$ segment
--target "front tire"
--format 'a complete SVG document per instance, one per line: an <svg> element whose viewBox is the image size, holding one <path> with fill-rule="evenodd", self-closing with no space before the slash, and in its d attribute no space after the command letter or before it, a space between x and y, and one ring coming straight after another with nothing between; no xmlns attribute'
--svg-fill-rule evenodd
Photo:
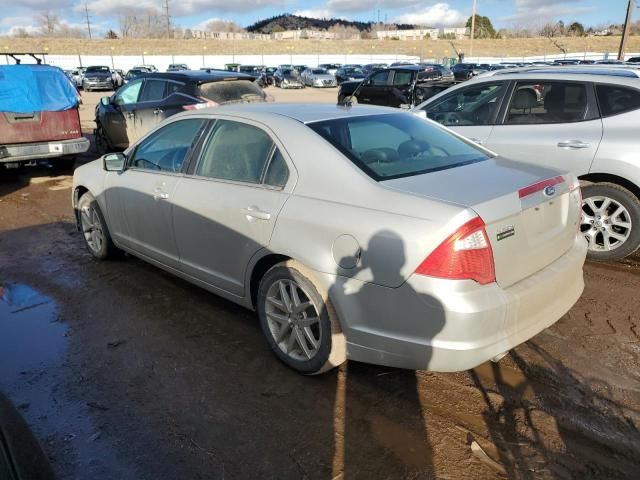
<svg viewBox="0 0 640 480"><path fill-rule="evenodd" d="M585 236L589 245L588 256L590 260L599 261L614 261L623 259L637 250L640 245L640 201L635 195L625 188L613 183L599 183L588 185L582 188L583 202L581 224L581 231Z"/></svg>
<svg viewBox="0 0 640 480"><path fill-rule="evenodd" d="M267 272L261 281L257 297L257 308L262 330L269 345L274 353L284 364L303 374L319 374L338 366L346 360L346 343L340 328L336 313L327 295L317 283L312 280L312 274L303 266L294 260L275 265Z"/></svg>
<svg viewBox="0 0 640 480"><path fill-rule="evenodd" d="M112 240L106 223L98 205L95 199L91 194L87 192L78 200L78 211L79 223L86 246L91 255L98 260L104 260L112 258L116 256L118 251Z"/></svg>

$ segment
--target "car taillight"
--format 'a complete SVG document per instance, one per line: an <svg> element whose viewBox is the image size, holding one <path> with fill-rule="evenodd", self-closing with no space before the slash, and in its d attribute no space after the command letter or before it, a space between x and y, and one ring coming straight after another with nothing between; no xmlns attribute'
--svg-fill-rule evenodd
<svg viewBox="0 0 640 480"><path fill-rule="evenodd" d="M197 98L203 103L192 104L190 105L184 105L183 108L185 110L194 110L212 107L216 107L220 105L218 103L201 96Z"/></svg>
<svg viewBox="0 0 640 480"><path fill-rule="evenodd" d="M450 279L470 279L484 285L495 282L495 269L493 255L483 220L479 217L476 217L466 223L436 248L420 265L416 270L417 274Z"/></svg>
<svg viewBox="0 0 640 480"><path fill-rule="evenodd" d="M528 186L520 189L518 192L520 199L541 191L545 191L549 187L554 187L554 186L564 182L564 178L561 176L557 176L550 179L543 180L534 184Z"/></svg>

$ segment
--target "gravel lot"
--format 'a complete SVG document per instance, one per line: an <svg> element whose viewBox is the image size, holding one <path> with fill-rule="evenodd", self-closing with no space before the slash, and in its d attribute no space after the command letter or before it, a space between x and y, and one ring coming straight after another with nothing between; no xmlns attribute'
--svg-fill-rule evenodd
<svg viewBox="0 0 640 480"><path fill-rule="evenodd" d="M638 478L640 464L640 257L616 264L586 264L586 289L579 303L553 327L518 348L498 364L486 364L466 373L446 374L406 371L349 362L342 369L317 377L301 377L281 365L268 350L254 314L128 256L118 261L99 263L91 259L73 225L70 204L71 172L38 167L0 175L0 283L11 302L0 302L0 389L8 394L33 427L61 479L207 479L264 478L297 479L408 478L412 479L557 478ZM276 101L335 101L336 90L273 91ZM91 134L93 109L101 94L84 95L83 128Z"/></svg>

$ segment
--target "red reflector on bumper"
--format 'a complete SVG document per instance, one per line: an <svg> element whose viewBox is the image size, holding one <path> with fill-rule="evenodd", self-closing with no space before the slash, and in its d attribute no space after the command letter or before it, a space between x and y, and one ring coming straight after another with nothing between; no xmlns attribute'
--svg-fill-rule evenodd
<svg viewBox="0 0 640 480"><path fill-rule="evenodd" d="M556 185L564 182L564 178L562 176L558 176L553 178L541 181L531 185L523 188L518 191L519 198L522 198L543 190L548 187Z"/></svg>

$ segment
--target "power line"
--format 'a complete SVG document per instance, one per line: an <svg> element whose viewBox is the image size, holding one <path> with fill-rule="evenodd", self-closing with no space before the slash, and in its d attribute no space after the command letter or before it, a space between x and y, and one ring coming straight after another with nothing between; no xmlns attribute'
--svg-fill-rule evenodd
<svg viewBox="0 0 640 480"><path fill-rule="evenodd" d="M89 39L91 40L92 38L91 25L90 21L90 17L87 4L85 1L84 6L85 13L87 26Z"/></svg>
<svg viewBox="0 0 640 480"><path fill-rule="evenodd" d="M167 38L171 38L171 20L169 6L169 0L165 0L164 7L166 19L167 27Z"/></svg>

